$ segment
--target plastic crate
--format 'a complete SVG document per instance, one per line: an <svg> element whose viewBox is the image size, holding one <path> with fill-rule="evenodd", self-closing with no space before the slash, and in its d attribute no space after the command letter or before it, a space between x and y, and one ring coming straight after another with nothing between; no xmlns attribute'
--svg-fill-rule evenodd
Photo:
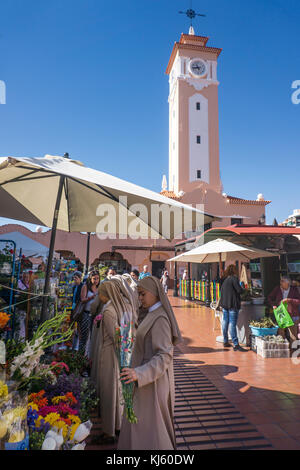
<svg viewBox="0 0 300 470"><path fill-rule="evenodd" d="M251 332L252 330L252 335L257 336L263 336L276 335L278 331L278 327L268 328L262 328L250 326Z"/></svg>
<svg viewBox="0 0 300 470"><path fill-rule="evenodd" d="M263 357L264 358L288 358L290 357L290 353L289 349L285 350L286 349L274 349L272 350L264 349L262 350L257 350L257 354Z"/></svg>
<svg viewBox="0 0 300 470"><path fill-rule="evenodd" d="M250 349L255 352L257 352L256 337L257 339L257 337L251 334L249 337L250 345Z"/></svg>
<svg viewBox="0 0 300 470"><path fill-rule="evenodd" d="M272 341L266 340L261 337L255 337L256 350L257 354L265 358L289 358L290 356L289 342L286 340L280 343Z"/></svg>

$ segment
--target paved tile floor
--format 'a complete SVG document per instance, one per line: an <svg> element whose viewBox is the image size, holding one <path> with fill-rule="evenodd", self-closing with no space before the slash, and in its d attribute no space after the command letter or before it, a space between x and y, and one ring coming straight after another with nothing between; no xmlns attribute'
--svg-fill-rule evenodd
<svg viewBox="0 0 300 470"><path fill-rule="evenodd" d="M176 349L174 362L176 390L175 423L178 449L269 449L300 450L300 365L295 364L289 359L264 359L252 351L236 352L230 348L224 349L221 343L216 343L216 337L220 334L220 330L213 331L213 312L202 305L177 298L170 297L184 340ZM101 422L96 417L91 438L101 430ZM93 446L90 438L86 449L112 449L115 447Z"/></svg>

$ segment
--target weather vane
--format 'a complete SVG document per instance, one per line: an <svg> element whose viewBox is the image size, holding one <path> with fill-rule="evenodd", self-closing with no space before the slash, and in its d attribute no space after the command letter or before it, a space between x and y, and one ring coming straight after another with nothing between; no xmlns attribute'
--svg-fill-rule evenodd
<svg viewBox="0 0 300 470"><path fill-rule="evenodd" d="M192 9L192 4L190 8L185 11L179 11L180 14L184 14L190 19L191 25L190 23L191 29L193 26L193 19L197 16L206 17L206 15L205 14L201 14L194 12L196 11Z"/></svg>

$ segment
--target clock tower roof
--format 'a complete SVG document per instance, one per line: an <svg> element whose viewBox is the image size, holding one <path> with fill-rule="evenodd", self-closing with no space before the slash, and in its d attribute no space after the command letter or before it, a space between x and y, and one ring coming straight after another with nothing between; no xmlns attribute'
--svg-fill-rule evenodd
<svg viewBox="0 0 300 470"><path fill-rule="evenodd" d="M220 48L210 47L206 45L209 39L208 37L199 36L187 34L182 33L179 42L175 42L170 58L166 71L166 74L170 74L177 52L179 51L179 53L188 51L204 53L208 53L213 54L217 59L222 51Z"/></svg>

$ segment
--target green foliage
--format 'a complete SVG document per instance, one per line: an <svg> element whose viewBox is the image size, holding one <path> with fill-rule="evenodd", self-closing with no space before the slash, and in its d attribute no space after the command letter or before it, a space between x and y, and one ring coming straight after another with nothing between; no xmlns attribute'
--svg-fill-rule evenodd
<svg viewBox="0 0 300 470"><path fill-rule="evenodd" d="M8 363L11 363L14 359L16 357L20 355L23 351L25 347L25 341L21 340L12 339L8 339L6 342L6 359Z"/></svg>
<svg viewBox="0 0 300 470"><path fill-rule="evenodd" d="M253 320L248 324L251 326L261 328L273 328L278 326L276 325L275 325L271 318L267 317L265 317L260 320Z"/></svg>
<svg viewBox="0 0 300 470"><path fill-rule="evenodd" d="M43 442L45 438L45 434L43 432L31 431L29 437L29 450L41 450Z"/></svg>
<svg viewBox="0 0 300 470"><path fill-rule="evenodd" d="M81 384L80 401L80 407L79 416L82 422L84 422L90 419L91 411L97 407L99 401L96 396L96 392L89 379L84 379Z"/></svg>
<svg viewBox="0 0 300 470"><path fill-rule="evenodd" d="M65 311L62 313L58 313L52 318L42 323L34 334L32 339L30 343L33 344L37 340L42 337L43 339L42 346L44 350L54 345L69 341L72 337L74 329L70 327L67 331L63 331L63 327L69 314Z"/></svg>
<svg viewBox="0 0 300 470"><path fill-rule="evenodd" d="M55 355L56 361L65 363L69 368L69 374L75 373L76 374L80 374L90 368L90 360L78 351L72 350L59 350Z"/></svg>

